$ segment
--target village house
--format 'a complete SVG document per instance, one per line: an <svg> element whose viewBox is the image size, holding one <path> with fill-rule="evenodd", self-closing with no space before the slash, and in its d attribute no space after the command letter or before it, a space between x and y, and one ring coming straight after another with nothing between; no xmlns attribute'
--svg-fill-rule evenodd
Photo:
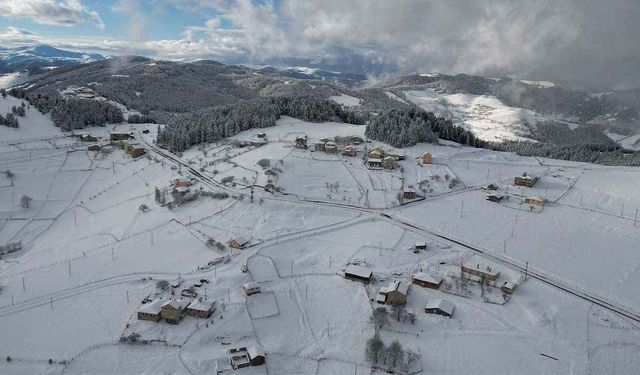
<svg viewBox="0 0 640 375"><path fill-rule="evenodd" d="M383 168L388 169L395 169L396 167L396 159L392 158L394 157L386 156L383 160L382 164Z"/></svg>
<svg viewBox="0 0 640 375"><path fill-rule="evenodd" d="M247 245L251 241L243 236L240 236L235 238L228 241L228 246L232 248L239 249L244 249Z"/></svg>
<svg viewBox="0 0 640 375"><path fill-rule="evenodd" d="M171 185L175 188L182 187L186 187L190 186L194 183L193 182L190 178L186 177L177 177L171 181Z"/></svg>
<svg viewBox="0 0 640 375"><path fill-rule="evenodd" d="M432 162L432 156L430 153L424 152L420 157L420 162L423 164L431 164Z"/></svg>
<svg viewBox="0 0 640 375"><path fill-rule="evenodd" d="M432 275L422 272L412 275L412 283L424 287L437 290L441 285L443 279L440 276Z"/></svg>
<svg viewBox="0 0 640 375"><path fill-rule="evenodd" d="M357 156L357 153L358 151L356 147L352 145L347 145L343 150L341 155L353 157Z"/></svg>
<svg viewBox="0 0 640 375"><path fill-rule="evenodd" d="M367 161L369 167L375 168L379 168L381 167L383 163L383 159L379 158L373 158L369 157Z"/></svg>
<svg viewBox="0 0 640 375"><path fill-rule="evenodd" d="M369 151L368 155L369 159L373 158L374 159L382 159L385 155L384 151L379 147L376 147Z"/></svg>
<svg viewBox="0 0 640 375"><path fill-rule="evenodd" d="M372 278L372 270L373 269L357 265L351 264L346 267L345 273L345 278L366 283L370 282Z"/></svg>
<svg viewBox="0 0 640 375"><path fill-rule="evenodd" d="M295 143L295 147L299 149L307 149L307 137L306 135L303 137L296 137Z"/></svg>
<svg viewBox="0 0 640 375"><path fill-rule="evenodd" d="M488 194L485 199L488 201L492 202L497 203L503 200L504 196L501 194Z"/></svg>
<svg viewBox="0 0 640 375"><path fill-rule="evenodd" d="M338 150L336 143L332 141L330 141L326 143L324 149L325 152L331 154L337 154Z"/></svg>
<svg viewBox="0 0 640 375"><path fill-rule="evenodd" d="M88 151L100 151L102 147L101 146L100 144L96 143L92 144L91 144L87 146Z"/></svg>
<svg viewBox="0 0 640 375"><path fill-rule="evenodd" d="M115 131L110 133L110 141L115 142L120 141L124 141L133 138L133 134L130 132L115 132Z"/></svg>
<svg viewBox="0 0 640 375"><path fill-rule="evenodd" d="M396 160L397 161L405 160L406 159L406 155L404 153L398 152L387 152L387 154L386 155Z"/></svg>
<svg viewBox="0 0 640 375"><path fill-rule="evenodd" d="M455 305L448 301L443 299L433 299L428 301L425 307L425 313L434 314L451 317L455 308Z"/></svg>
<svg viewBox="0 0 640 375"><path fill-rule="evenodd" d="M230 359L230 363L233 369L237 369L252 366L259 366L264 364L266 356L263 350L257 345L246 347L238 347L229 349Z"/></svg>
<svg viewBox="0 0 640 375"><path fill-rule="evenodd" d="M140 145L140 142L136 140L132 139L124 141L123 146L124 149L126 153L130 155L132 158L136 158L142 156L146 153L146 149Z"/></svg>
<svg viewBox="0 0 640 375"><path fill-rule="evenodd" d="M208 319L215 311L216 307L216 300L206 301L208 300L200 298L191 302L187 307L187 315L199 318Z"/></svg>
<svg viewBox="0 0 640 375"><path fill-rule="evenodd" d="M379 296L384 296L384 303L389 304L395 306L405 305L406 303L407 295L410 287L410 283L403 283L398 280L394 280L386 287L381 288L379 292ZM380 300L377 301L380 303Z"/></svg>
<svg viewBox="0 0 640 375"><path fill-rule="evenodd" d="M406 199L411 200L416 199L416 192L414 189L408 188L403 190L403 199Z"/></svg>
<svg viewBox="0 0 640 375"><path fill-rule="evenodd" d="M249 296L254 294L261 293L260 285L256 282L252 281L246 283L242 285L243 292L244 292L246 296Z"/></svg>
<svg viewBox="0 0 640 375"><path fill-rule="evenodd" d="M186 308L187 304L185 300L179 299L171 299L162 304L161 309L161 317L165 319L169 323L174 324L178 324L181 320L186 314Z"/></svg>
<svg viewBox="0 0 640 375"><path fill-rule="evenodd" d="M529 204L534 206L538 206L542 207L546 203L546 199L535 196L531 197L524 197L523 201L525 204Z"/></svg>
<svg viewBox="0 0 640 375"><path fill-rule="evenodd" d="M515 284L512 282L508 281L504 281L500 287L501 291L505 293L506 294L513 294L514 292L517 288L517 284Z"/></svg>
<svg viewBox="0 0 640 375"><path fill-rule="evenodd" d="M494 191L498 190L498 186L494 184L490 184L484 189Z"/></svg>
<svg viewBox="0 0 640 375"><path fill-rule="evenodd" d="M79 137L81 141L86 142L95 142L98 140L97 137L87 133L84 133L79 136Z"/></svg>
<svg viewBox="0 0 640 375"><path fill-rule="evenodd" d="M527 173L523 173L523 174L524 175L515 177L514 181L514 185L518 186L533 187L539 179L539 177L534 175L528 175Z"/></svg>
<svg viewBox="0 0 640 375"><path fill-rule="evenodd" d="M493 269L489 266L478 263L463 263L461 266L461 272L470 274L476 276L480 277L480 278L495 282L499 276L500 272Z"/></svg>
<svg viewBox="0 0 640 375"><path fill-rule="evenodd" d="M158 322L162 319L161 314L163 301L159 299L145 304L138 310L137 315L138 320L142 320Z"/></svg>

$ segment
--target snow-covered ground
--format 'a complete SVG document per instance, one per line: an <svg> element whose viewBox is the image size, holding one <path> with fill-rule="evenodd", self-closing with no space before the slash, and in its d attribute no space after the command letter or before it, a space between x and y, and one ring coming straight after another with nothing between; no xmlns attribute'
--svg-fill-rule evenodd
<svg viewBox="0 0 640 375"><path fill-rule="evenodd" d="M386 345L395 339L421 357L416 367L428 374L635 374L639 368L640 324L525 275L519 271L417 228L425 228L477 245L587 291L640 312L637 291L640 285L636 212L640 207L639 170L530 158L450 144L421 144L401 150L407 156L395 170L367 169L362 155L376 145L394 152L388 145L365 141L356 157L294 148L295 138L306 135L310 146L322 138L364 136L364 127L335 123L311 123L283 117L275 127L244 132L230 139L183 152L184 166L154 153L134 161L118 149L103 155L62 137L49 119L30 110L17 131L1 128L0 161L3 170L12 170L12 177L0 173L0 245L21 240L23 249L0 258L0 374L211 374L227 360L229 347L259 344L266 353L266 365L236 371L240 374L372 374L365 356L365 343L376 331L370 319L378 290L394 279L407 281L414 272L423 271L442 276L448 286L436 291L412 285L406 305L417 316L414 323L392 320L379 331ZM187 316L178 326L135 319L145 297L168 299L195 284L198 295L217 300L217 311L207 320ZM228 197L203 197L171 209L154 203L155 188L166 188L173 177L190 174L188 165L216 183L199 182L194 189L228 193ZM500 281L521 282L506 304L497 288L459 279L462 261L484 262L500 270ZM507 203L488 203L482 188L492 182L513 202L534 194L549 200L543 209L531 212ZM342 273L350 262L373 268L374 280L368 285L344 279ZM424 313L427 300L444 297L456 305L452 319ZM408 185L418 186L426 199L399 206L398 195ZM142 140L153 140L157 126L120 124L114 128L132 130ZM514 187L512 178L525 172L542 176L534 188ZM207 245L210 239L223 245L241 235L252 245L242 250ZM233 142L254 139L258 132L266 132L267 145L238 147ZM245 297L240 285L252 280L259 282L263 293ZM433 154L433 164L423 165L416 160L424 151ZM458 97L460 106L478 106L484 101ZM427 251L412 252L414 242L427 242ZM85 130L104 137L112 127ZM20 198L25 194L34 198L28 207L21 207ZM271 182L280 192L268 192L260 187ZM162 279L180 287L161 289ZM120 340L138 335L143 344ZM2 108L16 104L15 99L0 101Z"/></svg>

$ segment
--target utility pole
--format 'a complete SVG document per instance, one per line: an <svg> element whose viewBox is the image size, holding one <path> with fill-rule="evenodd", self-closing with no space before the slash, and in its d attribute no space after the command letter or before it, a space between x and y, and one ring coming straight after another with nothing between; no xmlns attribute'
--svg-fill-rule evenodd
<svg viewBox="0 0 640 375"><path fill-rule="evenodd" d="M636 225L638 214L638 209L636 209L634 219L634 227L636 227Z"/></svg>
<svg viewBox="0 0 640 375"><path fill-rule="evenodd" d="M525 280L529 279L528 278L528 267L529 261L526 262L525 275Z"/></svg>
<svg viewBox="0 0 640 375"><path fill-rule="evenodd" d="M112 256L112 261L115 261L114 250L113 246L111 250Z"/></svg>
<svg viewBox="0 0 640 375"><path fill-rule="evenodd" d="M293 276L293 270L294 262L292 259L291 264L291 276Z"/></svg>
<svg viewBox="0 0 640 375"><path fill-rule="evenodd" d="M68 266L68 271L70 277L71 275L71 260L67 260Z"/></svg>
<svg viewBox="0 0 640 375"><path fill-rule="evenodd" d="M461 218L463 217L464 201L461 202L460 216Z"/></svg>
<svg viewBox="0 0 640 375"><path fill-rule="evenodd" d="M25 277L22 277L22 281L23 291L27 290L26 289L25 282Z"/></svg>
<svg viewBox="0 0 640 375"><path fill-rule="evenodd" d="M129 293L130 292L126 291L126 295L127 303L129 303L130 302L129 297Z"/></svg>
<svg viewBox="0 0 640 375"><path fill-rule="evenodd" d="M73 213L74 217L74 225L77 226L77 219L76 212L74 209Z"/></svg>
<svg viewBox="0 0 640 375"><path fill-rule="evenodd" d="M623 217L624 203L623 201L622 204L620 216Z"/></svg>
<svg viewBox="0 0 640 375"><path fill-rule="evenodd" d="M54 298L50 297L50 309L53 309L53 299Z"/></svg>

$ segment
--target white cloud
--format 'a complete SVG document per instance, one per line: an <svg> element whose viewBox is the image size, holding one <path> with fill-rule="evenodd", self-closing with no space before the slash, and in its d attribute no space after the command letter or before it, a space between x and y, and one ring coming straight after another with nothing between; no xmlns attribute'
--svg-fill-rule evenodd
<svg viewBox="0 0 640 375"><path fill-rule="evenodd" d="M0 0L0 16L10 18L29 19L37 23L62 26L71 26L83 23L93 23L103 30L105 25L98 13L89 9L81 4L80 0L68 0L64 1L46 0Z"/></svg>

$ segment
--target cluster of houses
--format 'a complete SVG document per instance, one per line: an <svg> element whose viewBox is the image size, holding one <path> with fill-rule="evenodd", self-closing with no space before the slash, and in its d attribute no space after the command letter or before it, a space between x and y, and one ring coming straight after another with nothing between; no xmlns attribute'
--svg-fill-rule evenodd
<svg viewBox="0 0 640 375"><path fill-rule="evenodd" d="M157 322L163 319L167 322L173 324L179 324L182 319L187 315L197 318L208 319L215 312L216 306L216 300L209 300L202 298L192 300L185 298L172 298L167 300L158 299L143 305L138 311L137 316L138 320L143 320Z"/></svg>
<svg viewBox="0 0 640 375"><path fill-rule="evenodd" d="M329 138L323 138L314 144L314 150L320 152L324 152L330 154L336 154L340 151L338 146L336 142ZM345 156L355 157L358 153L358 149L356 145L360 144L364 141L358 137L351 137L348 144L342 149L341 154ZM301 149L302 142L302 138L296 138L296 147ZM306 135L303 141L306 149Z"/></svg>
<svg viewBox="0 0 640 375"><path fill-rule="evenodd" d="M133 132L117 132L115 131L110 133L110 141L112 145L121 147L125 152L133 158L137 158L142 156L146 153L146 149L143 147L139 141L134 138Z"/></svg>
<svg viewBox="0 0 640 375"><path fill-rule="evenodd" d="M498 192L498 186L491 184L483 189L489 192L486 197L487 201L498 203L505 199L509 200L510 196ZM516 176L514 179L514 185L519 186L532 188L539 180L539 176L531 175L524 173L520 176ZM538 196L524 196L518 199L521 199L522 203L527 204L533 207L543 207L546 203L546 199Z"/></svg>
<svg viewBox="0 0 640 375"><path fill-rule="evenodd" d="M368 152L367 157L367 166L370 168L374 168L395 169L399 160L403 160L407 157L403 154L386 152L380 147L375 147Z"/></svg>

